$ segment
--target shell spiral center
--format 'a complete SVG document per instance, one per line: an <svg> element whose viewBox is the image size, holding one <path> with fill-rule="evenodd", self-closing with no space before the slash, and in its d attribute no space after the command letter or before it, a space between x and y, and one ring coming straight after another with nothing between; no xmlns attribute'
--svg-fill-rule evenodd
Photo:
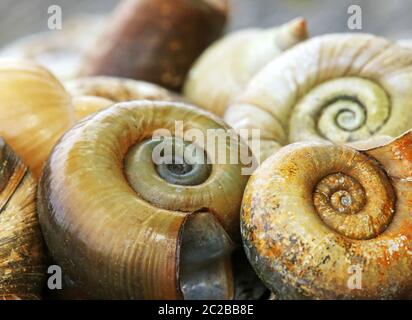
<svg viewBox="0 0 412 320"><path fill-rule="evenodd" d="M395 195L391 184L388 178L377 165L373 160L369 159L361 166L352 168L349 172L339 172L330 174L320 180L314 188L313 197L313 201L316 211L325 224L337 233L352 239L364 240L375 238L385 230L391 221L395 208Z"/></svg>

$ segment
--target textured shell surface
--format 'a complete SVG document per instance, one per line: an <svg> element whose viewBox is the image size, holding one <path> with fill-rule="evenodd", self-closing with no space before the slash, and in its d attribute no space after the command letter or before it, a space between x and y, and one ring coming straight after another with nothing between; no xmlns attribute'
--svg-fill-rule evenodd
<svg viewBox="0 0 412 320"><path fill-rule="evenodd" d="M262 155L261 161L282 145L298 141L311 140L327 140L337 143L343 143L367 139L376 135L398 136L410 128L412 124L412 57L411 50L379 37L367 34L329 34L313 38L295 46L263 68L252 80L226 112L225 120L236 129L259 129L263 148L254 152Z"/></svg>
<svg viewBox="0 0 412 320"><path fill-rule="evenodd" d="M325 142L298 142L282 148L263 163L251 177L246 188L242 204L241 222L242 236L247 256L264 283L281 299L390 299L411 298L412 286L412 229L411 210L412 188L412 131L394 139L382 138L380 143L376 140L360 144L348 146L340 146Z"/></svg>
<svg viewBox="0 0 412 320"><path fill-rule="evenodd" d="M45 277L45 270L46 266L45 251L35 208L36 182L26 166L21 161L7 144L0 137L0 299L39 299Z"/></svg>

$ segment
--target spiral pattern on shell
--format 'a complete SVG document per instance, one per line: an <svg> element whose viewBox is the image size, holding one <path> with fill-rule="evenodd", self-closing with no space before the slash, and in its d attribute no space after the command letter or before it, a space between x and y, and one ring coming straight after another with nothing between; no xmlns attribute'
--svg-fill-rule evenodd
<svg viewBox="0 0 412 320"><path fill-rule="evenodd" d="M197 161L162 165L154 163L153 152L160 142L152 136L156 130L161 129L174 132L175 121L183 121L183 135L175 134L160 141L170 141L174 145L186 148L185 134L191 129L196 129L206 135L209 129L229 130L223 122L210 114L180 103L164 102L135 101L115 105L92 116L88 120L79 123L65 134L55 148L44 170L38 193L38 210L44 237L53 257L76 284L94 297L113 298L151 298L164 299L231 298L233 294L233 283L230 256L234 243L240 239L238 214L244 187L248 177L241 174L242 164L210 164ZM232 149L232 134L225 138L224 151L228 154ZM176 161L178 155L164 151Z"/></svg>
<svg viewBox="0 0 412 320"><path fill-rule="evenodd" d="M0 137L0 299L39 299L45 277L45 259L43 242L35 208L36 183L28 169L5 142Z"/></svg>
<svg viewBox="0 0 412 320"><path fill-rule="evenodd" d="M231 33L219 40L204 52L192 67L187 77L184 88L184 95L197 105L222 117L229 103L243 90L254 75L273 59L289 48L307 39L308 35L305 18L297 18L283 25L269 29L246 29Z"/></svg>
<svg viewBox="0 0 412 320"><path fill-rule="evenodd" d="M237 102L228 109L225 115L226 121L236 129L247 128L257 128L261 130L262 148L263 159L282 145L298 141L313 140L327 140L337 143L342 143L366 139L376 135L398 136L410 128L412 124L412 55L410 49L394 44L382 38L366 34L334 34L313 38L288 50L285 54L274 60L252 79L248 86L240 96Z"/></svg>
<svg viewBox="0 0 412 320"><path fill-rule="evenodd" d="M412 131L386 144L358 150L348 146L339 146L326 142L300 142L284 147L265 161L254 173L248 183L242 203L241 227L245 250L250 261L265 284L282 299L310 298L321 299L367 299L410 298L412 286L412 220L410 215L412 194ZM361 287L356 290L348 285L354 267L359 268Z"/></svg>

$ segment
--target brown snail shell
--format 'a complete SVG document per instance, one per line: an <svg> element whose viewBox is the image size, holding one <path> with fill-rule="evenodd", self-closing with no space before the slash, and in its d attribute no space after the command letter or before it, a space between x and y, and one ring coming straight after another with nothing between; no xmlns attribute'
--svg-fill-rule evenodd
<svg viewBox="0 0 412 320"><path fill-rule="evenodd" d="M300 142L284 147L265 161L255 172L249 180L242 203L241 225L242 235L247 256L264 283L281 299L313 298L318 299L380 299L411 298L412 292L412 224L411 211L412 189L412 130L394 140L377 146L377 141L370 142L374 147L370 149L364 143L359 150L343 145L339 146L326 142ZM359 266L361 271L361 286L355 289L348 285L349 271L352 266Z"/></svg>
<svg viewBox="0 0 412 320"><path fill-rule="evenodd" d="M22 60L8 59L0 59L0 134L30 168L35 177L39 177L43 164L55 143L60 137L75 121L71 103L71 98L59 81L47 70L34 62Z"/></svg>
<svg viewBox="0 0 412 320"><path fill-rule="evenodd" d="M65 87L72 96L94 96L104 98L116 102L121 102L135 100L171 100L171 97L177 95L155 84L146 82L123 78L103 76L96 76L94 77L89 77L77 78L66 82Z"/></svg>
<svg viewBox="0 0 412 320"><path fill-rule="evenodd" d="M18 58L32 60L46 67L61 80L66 80L74 78L79 70L81 62L81 57L91 43L96 37L103 26L104 18L98 15L83 14L66 19L65 18L63 30L55 31L48 31L24 37L8 45L0 51L0 57ZM85 32L85 26L87 26L87 32Z"/></svg>
<svg viewBox="0 0 412 320"><path fill-rule="evenodd" d="M376 135L387 135L395 137L410 129L412 124L412 57L410 50L390 42L382 38L366 34L334 34L316 37L295 46L267 65L251 81L235 103L226 111L225 120L236 129L260 129L262 145L261 150L254 150L263 160L281 146L292 142L310 140L327 140L337 143L343 143L367 139Z"/></svg>
<svg viewBox="0 0 412 320"><path fill-rule="evenodd" d="M45 167L38 192L38 211L44 236L52 256L76 285L89 293L92 297L126 299L233 298L233 277L230 262L230 255L234 245L240 237L238 233L239 223L238 217L243 190L248 177L241 175L242 164L223 164L201 165L202 174L196 175L190 168L188 175L195 182L188 186L166 180L160 173L160 168L152 162L150 147L157 141L152 139L153 130L164 129L174 131L175 121L184 121L183 134L190 129L197 129L204 133L210 129L228 130L228 126L213 115L181 103L166 102L134 101L126 103L121 103L99 112L85 121L79 123L65 134L56 146ZM229 142L234 138L228 138L225 152L229 152ZM183 138L179 135L172 138L178 141ZM181 175L172 170L171 176Z"/></svg>
<svg viewBox="0 0 412 320"><path fill-rule="evenodd" d="M45 276L45 258L42 238L35 208L36 182L27 168L5 142L0 137L0 299L39 299Z"/></svg>
<svg viewBox="0 0 412 320"><path fill-rule="evenodd" d="M117 76L142 80L158 84L170 89L179 90L191 65L206 47L220 36L224 27L228 10L226 0L176 0L172 2L165 0L126 0L121 2L107 23L107 28L97 40L98 48L92 47L86 56L81 72L82 76L99 75Z"/></svg>
<svg viewBox="0 0 412 320"><path fill-rule="evenodd" d="M306 39L308 35L305 18L298 18L280 26L268 29L245 29L228 34L205 51L196 62L191 69L185 83L184 93L187 98L203 108L222 116L230 102L240 94L252 77L274 58L289 48Z"/></svg>

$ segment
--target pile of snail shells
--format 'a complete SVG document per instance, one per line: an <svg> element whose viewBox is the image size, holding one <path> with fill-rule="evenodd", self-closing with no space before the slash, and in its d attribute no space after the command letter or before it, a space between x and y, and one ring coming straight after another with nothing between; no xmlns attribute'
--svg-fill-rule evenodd
<svg viewBox="0 0 412 320"><path fill-rule="evenodd" d="M224 144L228 159L240 140L222 120L212 114L176 100L181 98L159 86L134 80L110 77L91 77L72 80L64 88L52 74L34 62L8 59L0 61L0 105L16 107L0 109L0 135L8 141L39 178L36 203L36 183L33 177L30 185L13 180L8 168L15 163L7 158L3 161L2 196L5 204L13 196L22 201L15 184L31 195L29 204L38 211L36 216L21 202L22 207L0 217L9 218L9 223L23 233L17 218L20 214L42 231L49 255L62 269L69 287L80 296L89 298L140 299L233 299L245 286L237 286L239 274L234 274L232 255L239 243L239 214L242 195L248 176L242 174L242 164L210 164L202 162L173 167L153 163L152 151L162 141L152 135L159 129L172 131L169 143L185 148L184 135L194 128L207 136L207 130L219 130L228 133ZM40 252L30 251L22 261L29 264L44 256L43 239L37 237L29 244L41 248ZM23 292L0 288L2 296L35 297L34 290ZM174 135L175 122L184 122L183 136ZM44 274L38 279L20 279L30 283L37 280L36 286L41 286ZM29 168L23 166L21 174L29 174ZM0 243L8 234L1 232ZM0 268L6 275L9 269ZM11 186L3 189L3 182ZM9 258L21 259L17 254ZM40 130L31 125L43 126ZM12 273L15 280L20 278ZM115 102L133 99L128 102Z"/></svg>
<svg viewBox="0 0 412 320"><path fill-rule="evenodd" d="M5 139L28 166L36 178L40 178L43 165L55 144L66 131L80 120L119 101L138 100L178 100L175 94L159 86L141 81L111 77L99 77L77 78L67 83L66 87L52 74L45 68L35 62L27 60L5 58L0 60L0 136Z"/></svg>
<svg viewBox="0 0 412 320"><path fill-rule="evenodd" d="M269 30L253 29L234 32L209 45L220 36L228 13L228 3L224 0L201 0L197 6L186 0L179 0L172 6L165 0L125 0L118 7L98 40L102 46L85 54L76 75L54 67L57 60L47 61L59 73L56 77L45 67L31 60L0 59L0 269L0 299L39 299L45 278L46 254L63 269L66 289L76 294L70 298L135 299L225 299L261 297L264 289L239 255L241 243L251 266L267 288L279 299L383 299L412 298L412 130L412 52L406 40L395 44L383 38L367 34L329 34L309 39L304 18L299 18ZM226 134L224 149L226 156L237 152L241 134L257 129L261 137L245 136L253 154L262 164L250 177L242 172L246 165L239 163L203 163L211 153L205 146L194 144L199 156L192 163L167 164L154 162L153 151L162 144L172 146L169 156L175 161L180 160L173 148L189 149L187 137L194 128L207 136L207 130L218 130ZM141 34L148 28L163 41L155 42ZM173 132L170 136L158 138L158 130ZM184 124L181 132L175 132L176 121ZM27 50L23 41L16 48ZM159 11L163 19L154 20Z"/></svg>
<svg viewBox="0 0 412 320"><path fill-rule="evenodd" d="M37 277L41 258L45 253L42 239L28 236L30 243L26 245L24 236L32 231L21 227L20 216L41 229L49 253L54 262L62 266L65 277L80 295L92 298L164 299L179 298L197 299L206 298L228 299L240 294L237 287L238 277L233 274L232 257L240 238L238 213L247 176L241 174L242 164L208 165L201 162L182 166L155 165L149 155L159 142L150 136L158 129L172 129L176 121L187 121L184 130L197 129L205 134L208 129L228 131L227 124L210 114L178 102L185 99L157 85L143 81L148 79L177 90L193 60L208 44L219 36L226 18L226 1L202 1L195 5L189 1L180 0L170 7L170 1L123 1L109 24L119 29L115 32L139 35L151 24L152 31L165 39L157 44L148 39L139 41L139 48L128 47L131 41L113 35L99 57L86 58L81 73L86 76L68 81L64 85L45 68L30 60L0 59L0 134L28 166L21 169L23 174L33 173L40 184L35 205L35 180L29 185L11 175L9 168L13 163L9 155L3 162L5 175L2 179L2 206L4 222L22 232L22 243L9 243L1 248L0 293L2 297L37 298L44 279L44 271ZM100 161L108 178L104 185L101 178L85 179L83 172L99 171L97 162L77 161L72 149L66 160L59 154L59 150L69 151L71 143L75 146L83 145L78 151L81 156ZM29 194L28 204L7 210L12 197L24 201L20 189ZM85 197L85 208L63 210L65 194L70 207L78 202L76 197ZM55 171L55 166L71 167L73 163L82 165L60 181L58 176L67 169ZM128 61L142 56L135 51L145 50L155 60ZM118 58L118 52L113 52L109 45L131 54L130 59ZM174 136L167 142L186 148L182 137ZM74 195L69 193L69 182L85 182L84 187L76 186ZM229 156L234 135L225 139L225 151ZM113 66L114 74L99 74L100 67ZM140 80L125 79L123 72L134 65L139 67L127 76ZM0 232L0 244L8 239L10 233ZM91 125L94 118L105 113L107 117ZM90 230L81 231L86 221L90 222ZM104 157L98 155L91 146L99 147ZM57 200L53 195L53 191L62 191ZM158 10L165 16L156 21ZM125 105L115 104L122 101L135 101ZM85 137L77 140L84 128ZM94 191L90 183L93 179L96 183ZM26 255L20 256L14 245ZM38 217L31 214L36 206ZM176 34L169 34L170 24ZM100 223L89 217L93 213ZM31 272L31 277L24 277L25 272ZM40 249L27 252L32 246ZM90 147L84 146L90 137ZM82 220L77 214L86 214ZM119 197L114 196L117 187ZM66 48L57 47L57 52ZM53 184L59 181L62 187Z"/></svg>
<svg viewBox="0 0 412 320"><path fill-rule="evenodd" d="M241 215L241 230L244 247L250 262L266 286L280 299L379 299L412 298L412 219L410 215L412 195L412 133L408 130L412 129L412 53L406 41L397 44L377 36L366 34L327 34L298 43L267 63L253 74L232 97L224 99L223 110L220 103L227 92L235 92L231 83L218 82L222 89L214 87L212 99L196 90L211 83L202 79L224 79L223 73L236 79L236 72L226 72L234 62L227 60L216 62L234 35L218 42L202 55L190 73L186 87L186 94L200 100L198 104L221 115L224 111L224 119L239 132L259 129L258 141L248 140L255 155L263 164L250 178L243 197Z"/></svg>
<svg viewBox="0 0 412 320"><path fill-rule="evenodd" d="M45 68L30 60L0 59L0 134L16 151L31 170L39 181L36 204L32 198L32 205L37 207L36 227L40 224L48 255L63 268L65 286L69 286L69 297L101 298L142 299L229 299L244 295L249 285L242 284L242 273L250 274L247 262L242 261L240 267L232 257L240 240L238 215L243 191L248 177L241 174L242 164L190 164L182 174L178 166L174 170L165 165L154 165L150 153L159 142L151 137L157 129L173 129L176 121L185 121L184 133L196 128L205 134L210 129L228 131L228 126L213 115L179 102L185 100L178 94L152 83L115 76L90 75L67 81L63 84ZM3 287L0 292L5 297L39 298L38 291L18 289ZM191 10L205 16L207 25L210 13L206 5L191 7L187 1L180 2ZM98 160L102 163L107 178L85 178L84 173L99 172ZM79 162L69 146L82 146L77 152L90 160ZM22 262L30 264L34 255L44 257L45 249L38 254L34 251L28 254ZM235 137L229 135L224 144L229 157ZM185 147L183 137L173 136L170 143ZM12 272L10 277L27 285L31 279L21 279ZM76 204L77 210L63 210L66 196L68 207ZM76 183L75 194L70 194L69 181ZM87 166L72 169L70 173L61 167L68 168L74 164ZM45 271L36 283L36 288L42 287ZM43 240L33 239L31 245L43 246ZM91 125L96 117L105 113L107 117ZM185 73L184 66L178 66L179 78ZM93 150L92 146L99 147L103 153L103 157ZM77 197L85 198L85 207L81 207ZM197 53L189 46L184 50L192 55ZM58 152L64 150L70 154L67 158ZM60 180L59 175L64 172L69 174ZM131 101L128 105L117 104L123 101ZM180 14L169 19L183 19ZM253 275L252 287L258 279ZM54 191L62 192L55 199ZM13 214L24 214L23 209ZM78 135L84 130L84 139ZM90 137L90 146L84 146ZM82 231L89 220L90 226ZM107 161L114 161L107 168ZM119 197L114 194L118 187ZM96 181L94 190L91 181ZM18 221L12 219L10 225Z"/></svg>
<svg viewBox="0 0 412 320"><path fill-rule="evenodd" d="M412 122L412 57L410 49L377 36L366 34L328 34L310 39L293 47L285 54L266 65L248 84L246 88L226 111L224 118L232 126L238 130L245 129L260 129L261 140L260 149L253 151L263 160L282 146L299 141L331 141L339 144L368 139L374 136L385 135L396 137L410 129Z"/></svg>

